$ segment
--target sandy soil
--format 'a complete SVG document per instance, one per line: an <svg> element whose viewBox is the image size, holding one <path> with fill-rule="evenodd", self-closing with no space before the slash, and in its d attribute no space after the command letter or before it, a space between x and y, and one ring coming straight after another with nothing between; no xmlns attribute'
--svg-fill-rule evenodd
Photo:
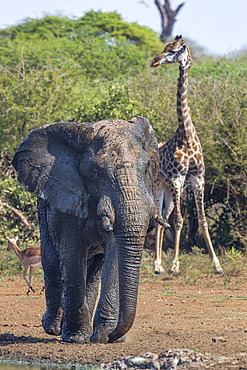
<svg viewBox="0 0 247 370"><path fill-rule="evenodd" d="M161 275L153 276L149 270L141 273L137 314L134 325L129 332L125 343L111 344L69 344L62 342L60 337L47 336L41 325L41 319L45 309L45 295L40 296L39 292L43 283L36 277L33 282L36 292L26 296L26 284L21 277L12 278L4 277L0 278L0 353L1 359L62 364L90 364L111 363L123 357L143 354L147 351L158 354L173 348L188 349L207 355L216 356L226 356L234 358L233 367L218 367L224 369L232 368L241 369L247 369L247 360L244 355L247 348L247 277L233 278L226 283L226 278L219 276L202 276L195 284L189 285L182 276L167 278Z"/></svg>

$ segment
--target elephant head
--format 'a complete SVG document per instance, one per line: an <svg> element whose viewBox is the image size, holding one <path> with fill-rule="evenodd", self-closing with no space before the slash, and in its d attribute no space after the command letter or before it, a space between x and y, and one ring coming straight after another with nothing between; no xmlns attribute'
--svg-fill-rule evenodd
<svg viewBox="0 0 247 370"><path fill-rule="evenodd" d="M18 173L18 182L27 189L46 201L61 212L71 214L87 222L95 214L101 226L103 233L113 233L118 252L119 284L119 316L118 323L115 329L109 336L109 342L114 341L126 333L133 324L136 310L141 254L148 226L151 219L157 217L157 211L152 199L152 184L157 175L158 165L158 146L154 132L148 120L142 117L136 117L129 121L115 120L104 120L90 124L70 123L57 123L44 126L33 131L20 146L13 159L13 164Z"/></svg>

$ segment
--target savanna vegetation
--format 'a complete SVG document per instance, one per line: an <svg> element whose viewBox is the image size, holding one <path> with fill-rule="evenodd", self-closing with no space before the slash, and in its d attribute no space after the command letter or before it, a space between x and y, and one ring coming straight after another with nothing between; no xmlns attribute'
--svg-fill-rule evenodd
<svg viewBox="0 0 247 370"><path fill-rule="evenodd" d="M165 141L173 135L177 127L176 110L176 91L178 72L178 65L168 65L151 71L150 64L152 58L165 47L152 30L134 23L125 23L118 13L91 12L78 19L70 19L66 17L48 16L41 19L27 19L20 24L0 31L0 151L1 155L0 212L1 231L0 236L0 274L10 272L16 268L17 261L13 255L7 254L3 234L13 236L20 234L21 246L38 243L39 236L35 197L19 187L16 182L16 175L10 164L13 155L18 146L31 130L45 124L62 121L90 122L105 118L116 118L129 119L135 115L142 115L148 118L156 131L158 141ZM202 144L206 168L206 182L205 205L213 243L216 249L224 255L230 251L239 256L235 251L245 251L247 246L247 124L247 53L244 51L237 55L227 58L216 58L205 55L192 41L186 40L191 49L194 58L189 77L189 104L193 121ZM195 246L202 250L206 249L203 239L197 231L197 219L194 201L190 189L186 190L183 200L184 225L181 245L189 252Z"/></svg>

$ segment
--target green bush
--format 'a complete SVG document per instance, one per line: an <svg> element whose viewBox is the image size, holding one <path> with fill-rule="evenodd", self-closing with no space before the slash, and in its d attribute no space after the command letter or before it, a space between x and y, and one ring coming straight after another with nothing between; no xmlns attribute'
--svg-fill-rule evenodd
<svg viewBox="0 0 247 370"><path fill-rule="evenodd" d="M111 13L95 12L92 11L87 13L82 17L78 19L71 19L64 17L47 16L41 19L34 19L28 18L21 24L4 30L0 30L0 38L1 42L0 51L0 64L8 65L14 68L22 59L31 68L39 69L46 68L50 64L57 68L61 69L69 60L77 64L79 73L91 79L100 78L108 78L106 79L118 78L129 73L135 74L139 69L144 70L147 57L151 57L161 49L162 45L154 31L146 27L141 26L135 23L130 24L123 21L121 16L115 12Z"/></svg>
<svg viewBox="0 0 247 370"><path fill-rule="evenodd" d="M33 129L45 124L66 120L68 116L68 111L76 98L80 92L80 85L76 91L75 84L77 78L76 71L76 66L69 63L61 68L57 68L51 65L46 68L39 70L28 67L24 62L13 68L0 65L0 140L1 150L12 154L21 142L29 133Z"/></svg>
<svg viewBox="0 0 247 370"><path fill-rule="evenodd" d="M3 235L6 235L10 237L14 237L18 234L24 238L27 231L30 232L17 215L12 211L11 207L13 207L19 211L20 211L23 216L26 217L28 222L32 226L33 230L31 234L32 238L37 239L38 235L38 223L36 207L36 196L26 191L20 187L17 183L16 179L6 177L1 180L0 185L0 196L1 204L0 202L1 210L0 214L1 232L0 239L3 243Z"/></svg>

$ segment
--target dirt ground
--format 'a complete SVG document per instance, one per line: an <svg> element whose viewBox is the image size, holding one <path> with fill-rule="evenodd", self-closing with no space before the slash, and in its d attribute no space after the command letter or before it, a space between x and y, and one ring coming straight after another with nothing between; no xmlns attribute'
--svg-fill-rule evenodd
<svg viewBox="0 0 247 370"><path fill-rule="evenodd" d="M247 361L245 354L247 347L247 277L227 279L223 276L208 275L202 276L194 283L189 283L181 276L168 278L161 275L153 275L149 272L142 271L140 279L137 314L133 327L129 332L125 343L111 344L69 344L61 341L60 337L48 336L44 331L41 324L41 319L45 309L45 295L40 296L39 292L43 283L36 277L33 282L36 292L26 296L27 287L21 277L16 278L2 277L0 281L0 359L61 364L90 364L111 363L123 357L134 355L139 355L149 352L159 354L170 349L188 349L206 356L225 356L232 359L231 366L221 365L213 368L229 369L227 368L247 369Z"/></svg>

